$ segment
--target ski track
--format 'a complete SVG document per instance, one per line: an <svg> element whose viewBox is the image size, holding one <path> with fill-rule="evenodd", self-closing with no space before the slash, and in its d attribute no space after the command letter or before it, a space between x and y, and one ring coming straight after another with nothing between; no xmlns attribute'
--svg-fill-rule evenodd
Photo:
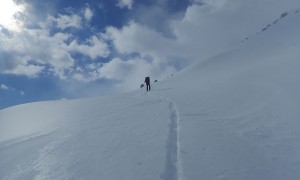
<svg viewBox="0 0 300 180"><path fill-rule="evenodd" d="M183 176L181 164L180 147L180 127L179 122L180 120L178 111L175 105L175 103L168 99L163 97L158 97L154 95L151 95L157 98L158 98L163 101L167 102L169 106L168 106L170 113L169 118L170 116L170 120L169 131L168 136L166 144L166 156L165 169L161 176L162 180L183 180Z"/></svg>

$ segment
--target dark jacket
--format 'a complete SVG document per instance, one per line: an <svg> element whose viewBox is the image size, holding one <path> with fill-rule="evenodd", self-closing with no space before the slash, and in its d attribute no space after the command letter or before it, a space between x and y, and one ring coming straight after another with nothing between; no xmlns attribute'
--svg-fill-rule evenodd
<svg viewBox="0 0 300 180"><path fill-rule="evenodd" d="M145 82L146 84L150 84L150 77L145 77Z"/></svg>

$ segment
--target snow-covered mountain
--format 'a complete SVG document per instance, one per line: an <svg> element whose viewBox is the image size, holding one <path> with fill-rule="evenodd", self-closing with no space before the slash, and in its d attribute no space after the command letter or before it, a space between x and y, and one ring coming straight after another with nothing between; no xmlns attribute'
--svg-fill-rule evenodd
<svg viewBox="0 0 300 180"><path fill-rule="evenodd" d="M300 15L299 11L293 11L264 31L249 39L236 49L216 56L203 62L195 64L165 81L153 84L152 91L147 93L142 89L120 95L79 100L71 100L31 103L0 110L0 179L90 179L113 180L154 180L158 179L171 180L179 179L184 180L217 180L221 179L240 180L295 180L300 178L300 110Z"/></svg>

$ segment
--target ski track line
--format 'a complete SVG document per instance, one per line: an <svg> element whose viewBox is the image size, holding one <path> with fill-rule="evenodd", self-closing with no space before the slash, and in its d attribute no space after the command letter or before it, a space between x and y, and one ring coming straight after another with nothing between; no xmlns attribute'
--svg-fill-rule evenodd
<svg viewBox="0 0 300 180"><path fill-rule="evenodd" d="M161 176L162 180L183 180L183 171L181 161L180 150L181 152L180 135L180 126L179 124L180 120L178 111L176 107L175 103L168 99L163 97L159 97L154 95L150 95L152 96L168 103L169 104L170 118L169 132L166 144L166 156L165 169Z"/></svg>
<svg viewBox="0 0 300 180"><path fill-rule="evenodd" d="M179 156L180 152L179 151L180 149L178 124L179 118L178 113L175 107L175 105L174 103L169 101L170 115L170 119L171 121L169 129L169 135L167 143L167 152L166 173L166 180L178 180L179 178Z"/></svg>

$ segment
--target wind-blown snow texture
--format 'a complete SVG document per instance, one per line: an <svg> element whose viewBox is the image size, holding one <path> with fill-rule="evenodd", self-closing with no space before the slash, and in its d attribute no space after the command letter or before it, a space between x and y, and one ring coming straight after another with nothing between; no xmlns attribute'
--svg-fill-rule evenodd
<svg viewBox="0 0 300 180"><path fill-rule="evenodd" d="M292 180L300 179L300 80L300 13L296 11L289 13L283 18L261 33L249 39L236 49L196 64L167 80L154 84L152 92L146 93L144 89L116 96L80 100L43 102L21 105L0 111L0 179L81 179L126 180L197 180L201 179L208 180L228 179L233 180Z"/></svg>

